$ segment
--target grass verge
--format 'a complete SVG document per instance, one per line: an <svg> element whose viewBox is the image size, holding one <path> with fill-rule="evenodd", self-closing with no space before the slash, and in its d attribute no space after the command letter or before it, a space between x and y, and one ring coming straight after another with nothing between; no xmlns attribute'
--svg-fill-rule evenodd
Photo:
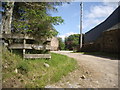
<svg viewBox="0 0 120 90"><path fill-rule="evenodd" d="M10 88L12 87L17 88L21 87L19 88L44 88L47 84L51 84L56 82L60 80L63 76L67 75L68 73L72 71L76 68L77 68L77 64L76 60L73 59L63 55L52 53L51 52L52 58L50 60L42 59L33 59L35 60L27 59L23 59L18 55L12 53L7 50L3 51L2 65L3 67L2 71L3 77L3 87L6 88ZM50 67L46 67L45 64L48 64L49 66Z"/></svg>

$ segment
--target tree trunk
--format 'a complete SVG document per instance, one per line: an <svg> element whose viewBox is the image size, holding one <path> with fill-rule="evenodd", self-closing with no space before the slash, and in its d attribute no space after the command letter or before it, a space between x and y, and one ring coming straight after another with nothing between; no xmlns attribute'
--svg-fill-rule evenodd
<svg viewBox="0 0 120 90"><path fill-rule="evenodd" d="M7 5L6 5L4 13L2 17L2 23L1 27L2 33L10 34L11 33L11 29L12 15L14 6L14 2L7 2Z"/></svg>
<svg viewBox="0 0 120 90"><path fill-rule="evenodd" d="M2 9L0 12L0 35L1 33L1 29L2 17ZM2 8L2 2L0 2L0 8Z"/></svg>

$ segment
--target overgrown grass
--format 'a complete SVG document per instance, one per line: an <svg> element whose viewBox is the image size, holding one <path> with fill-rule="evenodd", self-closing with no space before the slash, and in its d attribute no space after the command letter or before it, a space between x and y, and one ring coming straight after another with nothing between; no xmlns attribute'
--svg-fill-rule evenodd
<svg viewBox="0 0 120 90"><path fill-rule="evenodd" d="M54 83L58 81L64 76L68 74L68 73L72 71L76 68L77 68L77 64L76 60L73 59L63 55L52 53L51 52L52 58L50 60L42 59L33 59L35 60L27 59L23 59L18 55L11 53L7 50L3 52L3 83L3 87L19 87L34 88L38 87L40 88L45 87L45 85ZM44 65L45 63L49 65L49 67L47 67ZM14 71L17 70L17 73ZM11 81L14 80L14 82Z"/></svg>

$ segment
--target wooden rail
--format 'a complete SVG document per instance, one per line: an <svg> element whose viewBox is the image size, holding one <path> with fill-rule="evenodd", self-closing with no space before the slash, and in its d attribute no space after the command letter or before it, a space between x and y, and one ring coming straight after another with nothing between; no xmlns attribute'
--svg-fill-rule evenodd
<svg viewBox="0 0 120 90"><path fill-rule="evenodd" d="M29 35L19 34L2 34L2 38L13 39L35 39Z"/></svg>
<svg viewBox="0 0 120 90"><path fill-rule="evenodd" d="M44 49L49 50L51 49L51 46L49 45L44 46L42 45L27 44L23 45L25 44L12 44L8 47L11 49L29 49L42 50Z"/></svg>
<svg viewBox="0 0 120 90"><path fill-rule="evenodd" d="M13 39L33 39L34 41L35 38L29 35L19 34L0 34L0 38ZM51 41L51 38L46 38L48 39L43 38L43 40L47 41Z"/></svg>
<svg viewBox="0 0 120 90"><path fill-rule="evenodd" d="M30 59L34 58L32 59L37 58L51 58L51 55L49 54L24 54L24 58L32 58Z"/></svg>
<svg viewBox="0 0 120 90"><path fill-rule="evenodd" d="M28 49L37 50L48 50L48 52L51 48L50 44L49 46L51 39L52 38L42 38L42 41L44 41L44 43L40 45L34 44L28 44L26 43L28 38L29 39L36 41L34 40L37 40L29 35L21 34L0 34L0 38L2 38L7 41L8 41L8 48L11 49L22 49L23 51L23 58L51 58L51 55L49 54L26 54L26 50ZM23 40L23 43L22 44L18 43L11 42L12 40L16 40L14 39L19 40Z"/></svg>
<svg viewBox="0 0 120 90"><path fill-rule="evenodd" d="M28 49L32 49L31 44L25 44L25 46L22 44L12 44L8 47L11 49L24 49L22 48Z"/></svg>

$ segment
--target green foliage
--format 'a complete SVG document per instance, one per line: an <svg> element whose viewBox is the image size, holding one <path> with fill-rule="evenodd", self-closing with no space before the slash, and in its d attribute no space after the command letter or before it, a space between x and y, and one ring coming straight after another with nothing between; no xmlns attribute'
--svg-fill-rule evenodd
<svg viewBox="0 0 120 90"><path fill-rule="evenodd" d="M77 48L79 45L79 39L80 35L78 34L75 34L71 35L66 38L65 39L65 48L71 50L77 49Z"/></svg>
<svg viewBox="0 0 120 90"><path fill-rule="evenodd" d="M24 60L22 61L16 66L19 72L19 73L24 74L28 73L29 70L28 63Z"/></svg>
<svg viewBox="0 0 120 90"><path fill-rule="evenodd" d="M59 41L59 48L60 50L64 50L65 48L65 44L63 40L61 40L63 39L59 37L58 39Z"/></svg>
<svg viewBox="0 0 120 90"><path fill-rule="evenodd" d="M55 75L51 77L51 83L56 82L59 80L60 80L61 77L67 75L67 74L75 69L75 66L77 62L72 58L70 58L64 55L56 54L53 53L52 61L53 59L52 63L50 62L48 62L50 65L55 66L53 67L58 69L55 69L54 74ZM59 70L59 74L58 72Z"/></svg>
<svg viewBox="0 0 120 90"><path fill-rule="evenodd" d="M22 60L21 57L8 51L6 48L1 49L3 50L2 53L2 59L3 69L2 67L3 71L7 72L5 71L13 72L11 71L15 70L16 64L20 62L19 61L21 61ZM18 59L18 62L17 60L15 59Z"/></svg>
<svg viewBox="0 0 120 90"><path fill-rule="evenodd" d="M63 23L65 21L60 17L53 17L49 15L49 10L54 10L52 11L56 10L55 5L62 5L62 3L56 3L40 2L39 3L33 2L24 3L22 2L16 2L15 5L14 12L15 14L14 13L13 25L16 30L17 28L17 30L13 32L27 33L30 34L38 39L38 36L40 40L40 38L44 38L49 37L56 36L58 33L53 26L54 25L58 25ZM19 13L19 15L15 15L17 13ZM40 41L39 39L38 41Z"/></svg>

